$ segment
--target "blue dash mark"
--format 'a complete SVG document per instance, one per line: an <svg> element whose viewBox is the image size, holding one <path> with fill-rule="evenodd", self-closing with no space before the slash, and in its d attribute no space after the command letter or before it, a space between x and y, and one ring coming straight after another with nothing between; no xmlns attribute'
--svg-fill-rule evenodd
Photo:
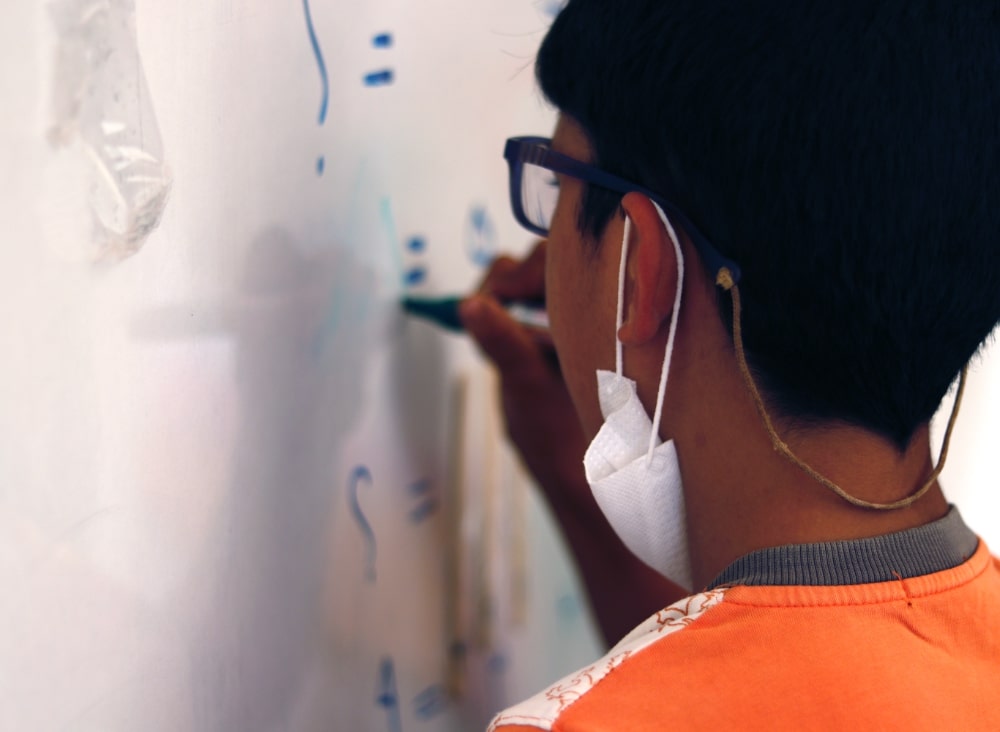
<svg viewBox="0 0 1000 732"><path fill-rule="evenodd" d="M405 284L410 287L418 285L424 282L427 277L427 272L423 267L415 266L405 273Z"/></svg>
<svg viewBox="0 0 1000 732"><path fill-rule="evenodd" d="M402 732L402 724L393 658L386 657L381 660L379 671L379 676L375 701L377 705L385 710L388 718L390 732Z"/></svg>
<svg viewBox="0 0 1000 732"><path fill-rule="evenodd" d="M422 237L413 237L407 242L407 247L411 252L422 253L427 249L426 240Z"/></svg>
<svg viewBox="0 0 1000 732"><path fill-rule="evenodd" d="M365 564L366 570L366 579L370 582L374 582L376 578L376 558L377 542L371 525L362 511L358 495L358 488L361 483L367 483L370 487L372 483L372 475L367 467L359 466L352 471L348 488L348 497L352 514L365 538L367 551Z"/></svg>
<svg viewBox="0 0 1000 732"><path fill-rule="evenodd" d="M442 685L438 684L428 688L416 696L412 702L415 714L419 719L426 721L431 719L445 712L449 705L449 697L447 692Z"/></svg>
<svg viewBox="0 0 1000 732"><path fill-rule="evenodd" d="M413 509L409 512L409 516L412 523L417 524L421 523L435 513L439 507L439 502L436 496L432 495L432 487L430 482L426 480L422 480L414 483L409 486L409 494L418 502Z"/></svg>
<svg viewBox="0 0 1000 732"><path fill-rule="evenodd" d="M384 49L392 47L394 41L392 33L381 33L374 36L372 40L372 45L376 48Z"/></svg>
<svg viewBox="0 0 1000 732"><path fill-rule="evenodd" d="M374 71L367 74L363 77L364 84L369 87L385 86L393 83L394 79L394 72L390 69L384 69L382 70Z"/></svg>

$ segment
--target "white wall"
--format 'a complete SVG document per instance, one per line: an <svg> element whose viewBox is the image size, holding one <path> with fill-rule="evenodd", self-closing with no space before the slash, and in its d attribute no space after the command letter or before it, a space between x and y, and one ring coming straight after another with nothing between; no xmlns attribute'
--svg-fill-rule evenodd
<svg viewBox="0 0 1000 732"><path fill-rule="evenodd" d="M6 322L0 361L0 728L29 730L465 730L484 726L491 714L596 656L598 649L569 567L543 512L496 444L485 375L466 343L401 317L396 304L411 269L426 269L418 293L450 293L469 288L483 272L475 253L502 240L521 250L530 243L510 218L502 146L506 135L547 132L553 120L533 90L532 57L551 15L530 1L344 3L312 0L311 14L329 77L329 111L320 125L321 75L309 38L304 3L140 1L133 17L130 0L63 0L56 4L5 4L0 13L3 167L0 308ZM470 425L461 447L466 463L488 465L455 482L458 411ZM373 531L372 545L352 507L351 474L367 466L373 482L358 484L358 507ZM369 88L361 79L380 68L394 71L393 84ZM156 232L142 237L156 216L169 180L173 184ZM456 637L469 647L463 663L448 659ZM461 404L455 394L464 378L472 381ZM373 42L383 32L393 35L389 48Z"/></svg>

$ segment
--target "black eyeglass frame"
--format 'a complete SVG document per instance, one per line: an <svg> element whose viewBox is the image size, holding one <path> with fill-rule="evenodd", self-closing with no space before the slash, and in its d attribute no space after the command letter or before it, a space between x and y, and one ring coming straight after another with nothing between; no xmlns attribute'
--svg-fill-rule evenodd
<svg viewBox="0 0 1000 732"><path fill-rule="evenodd" d="M504 157L508 162L510 174L510 194L512 210L518 223L539 236L546 237L549 231L531 222L524 209L521 194L524 164L530 164L623 194L638 192L650 198L662 207L674 224L685 231L698 251L704 263L714 275L724 268L729 269L734 283L739 283L741 272L739 265L721 254L679 209L661 196L645 188L588 164L552 150L550 138L531 136L521 136L508 139L505 144Z"/></svg>

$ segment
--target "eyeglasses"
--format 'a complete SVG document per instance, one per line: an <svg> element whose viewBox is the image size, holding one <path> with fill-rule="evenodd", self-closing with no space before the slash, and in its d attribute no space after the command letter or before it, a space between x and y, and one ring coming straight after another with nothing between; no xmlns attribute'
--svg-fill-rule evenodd
<svg viewBox="0 0 1000 732"><path fill-rule="evenodd" d="M553 151L550 138L526 136L507 139L503 155L509 164L511 205L516 219L525 228L542 237L547 237L559 195L558 181L554 173L560 173L600 187L620 193L639 192L659 204L675 225L680 226L689 236L705 264L713 274L724 268L728 268L735 283L739 281L740 269L738 265L718 252L681 211L658 194L590 165Z"/></svg>

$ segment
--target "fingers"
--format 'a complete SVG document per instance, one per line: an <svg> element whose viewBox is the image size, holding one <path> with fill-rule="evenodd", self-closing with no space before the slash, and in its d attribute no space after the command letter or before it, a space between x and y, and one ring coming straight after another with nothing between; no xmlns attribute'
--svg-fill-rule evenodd
<svg viewBox="0 0 1000 732"><path fill-rule="evenodd" d="M544 300L544 291L545 241L540 241L525 259L517 260L507 256L499 257L493 261L479 289L479 293L492 295L501 300Z"/></svg>
<svg viewBox="0 0 1000 732"><path fill-rule="evenodd" d="M542 348L529 330L511 318L497 300L487 295L474 295L463 302L460 308L460 316L467 331L477 342L482 351L497 367L504 378L527 381L551 378L551 370Z"/></svg>

